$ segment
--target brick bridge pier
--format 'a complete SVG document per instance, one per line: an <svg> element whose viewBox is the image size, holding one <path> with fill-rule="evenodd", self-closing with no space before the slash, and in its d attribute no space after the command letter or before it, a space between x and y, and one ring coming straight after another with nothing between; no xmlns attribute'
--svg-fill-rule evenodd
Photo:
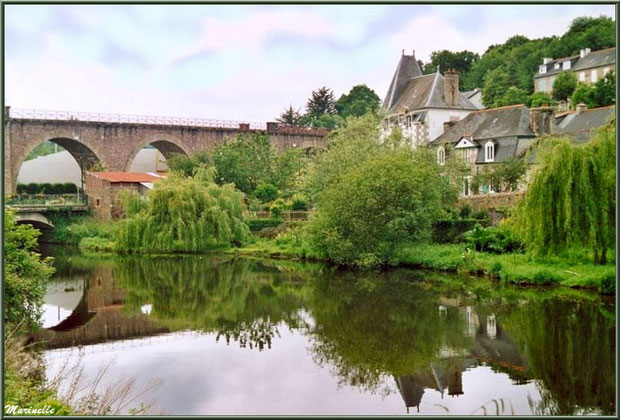
<svg viewBox="0 0 620 420"><path fill-rule="evenodd" d="M260 123L165 117L133 116L125 115L12 109L5 107L4 129L5 194L15 194L19 170L26 157L37 146L47 141L60 145L74 157L82 169L88 170L98 163L110 171L127 171L139 151L147 145L152 145L168 159L174 152L189 155L205 150L210 150L217 144L242 134L262 133L268 135L271 145L281 152L289 148L318 149L325 147L325 137L328 131L280 125L274 122Z"/></svg>

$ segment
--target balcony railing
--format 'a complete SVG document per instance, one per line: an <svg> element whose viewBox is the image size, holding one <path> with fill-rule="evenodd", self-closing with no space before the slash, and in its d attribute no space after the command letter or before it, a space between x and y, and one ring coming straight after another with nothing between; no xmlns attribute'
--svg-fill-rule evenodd
<svg viewBox="0 0 620 420"><path fill-rule="evenodd" d="M106 123L125 123L177 126L219 128L241 129L242 125L249 129L258 130L266 130L267 126L264 122L256 122L192 118L134 115L81 112L77 111L63 111L24 109L7 108L9 118L20 119L50 120L67 121L105 122Z"/></svg>
<svg viewBox="0 0 620 420"><path fill-rule="evenodd" d="M7 198L6 198L5 203L7 206L16 207L63 207L84 206L88 205L87 196L80 194L18 194Z"/></svg>

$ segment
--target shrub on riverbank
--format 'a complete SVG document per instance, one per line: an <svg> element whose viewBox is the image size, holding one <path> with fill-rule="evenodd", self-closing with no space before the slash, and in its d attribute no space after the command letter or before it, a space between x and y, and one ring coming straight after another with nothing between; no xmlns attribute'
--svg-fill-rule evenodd
<svg viewBox="0 0 620 420"><path fill-rule="evenodd" d="M441 190L435 187L441 182L438 166L430 154L421 149L412 153L407 150L384 151L380 156L366 161L328 186L318 197L316 214L310 219L308 228L310 243L321 254L334 263L366 267L381 264L391 259L396 245L405 240L421 240L430 238L432 224L439 217L441 210Z"/></svg>

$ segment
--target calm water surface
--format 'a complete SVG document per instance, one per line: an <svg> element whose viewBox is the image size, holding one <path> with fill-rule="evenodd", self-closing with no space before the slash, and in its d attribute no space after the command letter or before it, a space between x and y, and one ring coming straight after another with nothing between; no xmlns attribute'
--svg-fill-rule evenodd
<svg viewBox="0 0 620 420"><path fill-rule="evenodd" d="M431 273L403 270L378 273L353 273L316 265L234 258L229 256L130 257L103 258L79 254L61 246L44 250L55 257L56 275L48 287L42 331L36 339L47 341L48 376L63 375L67 384L72 376L66 367L82 364L84 384L95 379L103 366L108 366L98 389L126 380L135 380L134 390L148 390L135 402L154 402L153 413L178 414L545 414L615 414L615 302L590 293L569 290L497 289L478 279L461 286L458 279Z"/></svg>

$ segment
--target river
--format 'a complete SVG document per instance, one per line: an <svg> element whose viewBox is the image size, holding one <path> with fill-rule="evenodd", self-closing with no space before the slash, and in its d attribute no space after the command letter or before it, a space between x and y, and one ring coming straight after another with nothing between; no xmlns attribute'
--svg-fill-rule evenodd
<svg viewBox="0 0 620 420"><path fill-rule="evenodd" d="M484 280L402 269L370 273L350 272L316 264L242 258L225 255L207 255L147 257L85 255L64 246L44 247L43 253L54 256L56 272L47 290L42 329L35 339L46 343L45 357L48 377L59 379L61 392L67 392L79 366L81 384L97 383L95 389L102 395L107 389L125 397L121 413L144 402L153 414L203 415L226 414L254 415L407 414L615 414L615 301L592 293L565 289L497 288Z"/></svg>

